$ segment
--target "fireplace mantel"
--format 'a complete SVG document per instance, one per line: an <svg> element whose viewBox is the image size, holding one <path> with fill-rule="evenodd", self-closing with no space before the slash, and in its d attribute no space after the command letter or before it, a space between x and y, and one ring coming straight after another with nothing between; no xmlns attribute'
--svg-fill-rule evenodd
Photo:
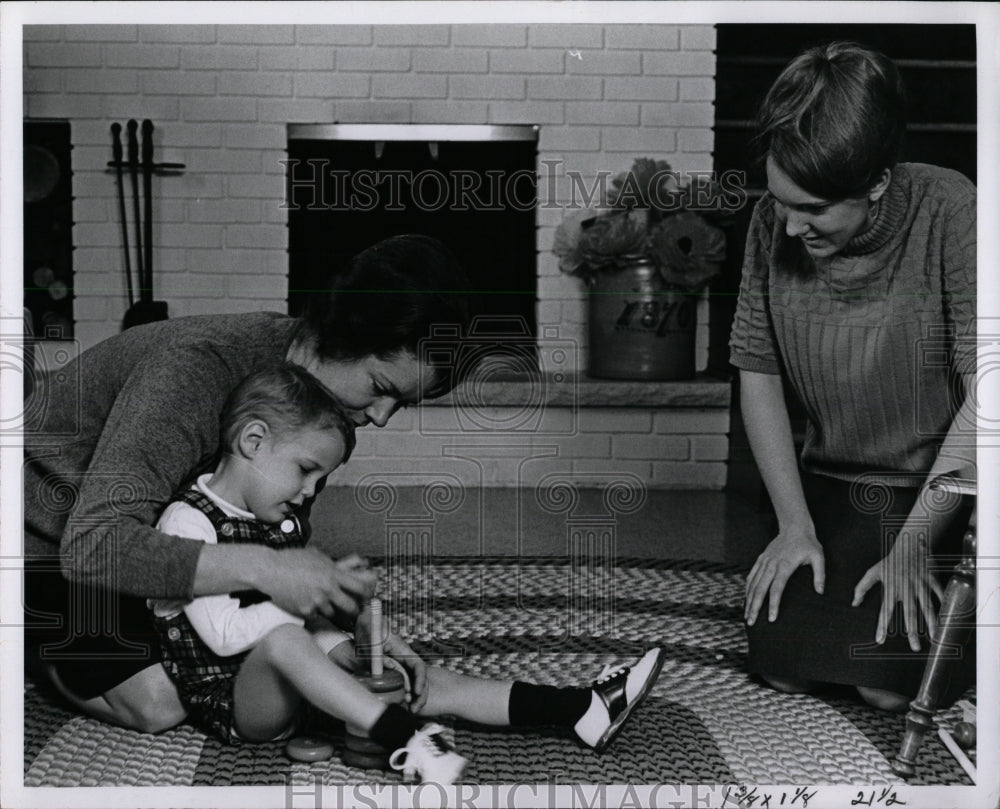
<svg viewBox="0 0 1000 809"><path fill-rule="evenodd" d="M692 380L676 381L647 381L595 379L582 374L546 374L540 377L512 374L496 374L466 382L450 395L433 400L425 400L422 405L451 407L455 404L522 408L528 405L562 407L711 408L729 408L731 399L731 382L702 374Z"/></svg>

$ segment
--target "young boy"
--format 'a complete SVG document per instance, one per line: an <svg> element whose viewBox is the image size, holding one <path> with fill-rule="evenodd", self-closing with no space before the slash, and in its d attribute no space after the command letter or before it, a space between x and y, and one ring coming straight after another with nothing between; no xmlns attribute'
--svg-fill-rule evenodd
<svg viewBox="0 0 1000 809"><path fill-rule="evenodd" d="M417 719L448 714L489 725L529 724L571 727L581 741L599 751L604 749L653 686L663 662L663 650L652 649L633 666L608 672L591 688L565 688L480 679L425 665L399 636L388 634L385 653L408 666L414 689L409 708L382 703L348 672L357 665L350 638L321 616L304 620L282 610L258 592L199 597L189 602L150 601L163 647L163 661L194 721L227 742L276 740L291 734L302 699L362 730L388 750L424 781L453 784L467 762L444 741L440 726ZM355 444L354 426L326 389L302 367L287 364L249 375L231 394L221 416L223 455L214 473L204 475L165 509L157 527L163 532L206 542L250 542L281 550L305 545L297 509L316 492L327 475L348 459ZM356 556L338 563L369 580L374 591L375 577Z"/></svg>

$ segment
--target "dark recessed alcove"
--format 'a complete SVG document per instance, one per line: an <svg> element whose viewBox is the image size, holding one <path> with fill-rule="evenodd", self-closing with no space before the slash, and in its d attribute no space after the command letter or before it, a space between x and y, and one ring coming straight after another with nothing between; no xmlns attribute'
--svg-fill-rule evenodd
<svg viewBox="0 0 1000 809"><path fill-rule="evenodd" d="M344 267L352 255L390 235L420 233L434 236L449 246L466 268L478 294L478 313L510 321L533 337L536 333L537 265L535 233L537 133L534 127L359 125L290 125L286 168L289 239L289 313L300 314L310 295L324 288L330 273Z"/></svg>

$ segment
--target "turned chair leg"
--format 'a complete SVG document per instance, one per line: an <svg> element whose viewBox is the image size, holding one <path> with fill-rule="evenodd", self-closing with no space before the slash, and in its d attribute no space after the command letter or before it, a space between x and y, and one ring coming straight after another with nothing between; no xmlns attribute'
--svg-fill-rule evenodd
<svg viewBox="0 0 1000 809"><path fill-rule="evenodd" d="M906 778L914 776L916 759L926 733L934 728L934 715L948 679L947 667L963 653L973 627L976 604L975 579L976 551L976 534L971 528L964 536L962 559L955 568L946 588L938 621L936 636L932 640L930 654L917 696L911 703L906 719L906 730L900 749L891 766L896 774Z"/></svg>

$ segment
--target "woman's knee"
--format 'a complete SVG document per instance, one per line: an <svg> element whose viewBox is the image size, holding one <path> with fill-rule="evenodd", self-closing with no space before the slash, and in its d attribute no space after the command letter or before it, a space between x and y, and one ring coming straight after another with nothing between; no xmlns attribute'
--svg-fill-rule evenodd
<svg viewBox="0 0 1000 809"><path fill-rule="evenodd" d="M802 694L811 692L816 686L816 682L811 680L805 679L769 675L763 674L762 677L769 686L780 692L790 694Z"/></svg>
<svg viewBox="0 0 1000 809"><path fill-rule="evenodd" d="M187 712L181 701L175 686L161 665L157 664L143 670L104 694L104 700L118 723L135 730L148 733L159 733L173 728L186 718ZM89 711L85 703L82 708L85 712L92 713L99 718L104 718L99 711Z"/></svg>
<svg viewBox="0 0 1000 809"><path fill-rule="evenodd" d="M881 689L859 686L857 690L862 699L871 706L887 712L900 713L908 709L909 699L904 695L890 691Z"/></svg>

